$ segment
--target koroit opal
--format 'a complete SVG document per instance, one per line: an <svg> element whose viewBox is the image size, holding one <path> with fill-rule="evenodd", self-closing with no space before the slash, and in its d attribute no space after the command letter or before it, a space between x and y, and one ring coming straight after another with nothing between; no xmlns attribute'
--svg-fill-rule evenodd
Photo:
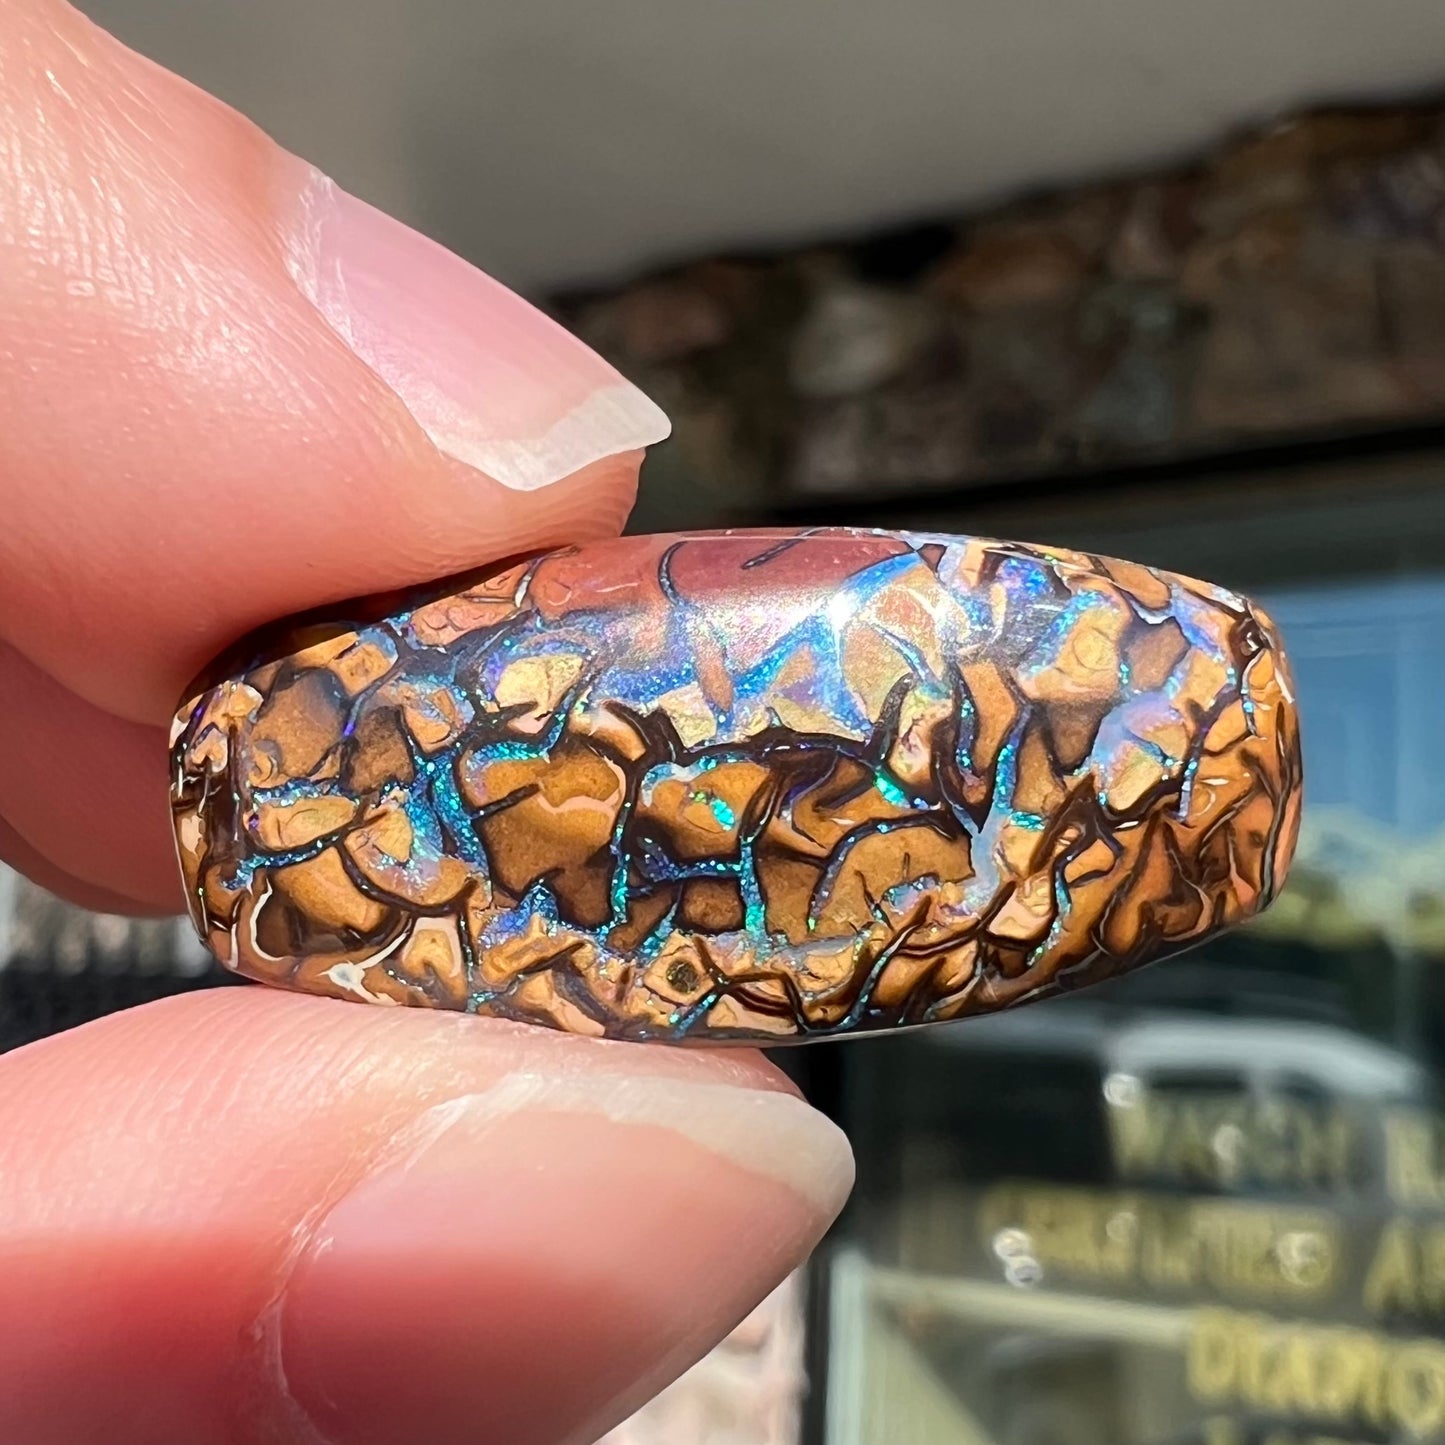
<svg viewBox="0 0 1445 1445"><path fill-rule="evenodd" d="M599 1036L689 1042L804 1040L961 1018L1069 990L1190 946L1264 908L1282 881L1296 836L1301 769L1293 694L1277 636L1260 608L1215 585L1087 554L972 538L833 529L650 536L560 549L255 642L183 706L174 728L172 804L180 858L195 925L226 966L257 980L342 998L470 1011Z"/></svg>

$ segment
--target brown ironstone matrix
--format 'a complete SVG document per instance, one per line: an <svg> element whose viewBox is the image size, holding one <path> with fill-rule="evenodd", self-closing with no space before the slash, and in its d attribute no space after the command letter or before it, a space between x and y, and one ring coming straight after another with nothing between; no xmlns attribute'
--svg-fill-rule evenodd
<svg viewBox="0 0 1445 1445"><path fill-rule="evenodd" d="M273 636L180 710L173 748L173 813L195 925L225 964L254 979L345 998L473 1011L594 1035L672 1041L797 1040L960 1018L1080 986L1189 945L1262 909L1283 880L1297 829L1300 765L1292 689L1273 626L1256 605L1208 583L1079 553L970 538L837 529L637 537L558 550L403 599L376 620L344 619Z"/></svg>

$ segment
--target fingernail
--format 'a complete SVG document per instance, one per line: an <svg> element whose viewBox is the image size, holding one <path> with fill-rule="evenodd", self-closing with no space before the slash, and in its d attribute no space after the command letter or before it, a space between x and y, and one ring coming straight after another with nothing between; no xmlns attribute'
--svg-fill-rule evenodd
<svg viewBox="0 0 1445 1445"><path fill-rule="evenodd" d="M281 1361L289 1393L324 1439L343 1445L375 1445L416 1437L440 1445L486 1438L522 1445L596 1438L713 1345L806 1254L840 1208L853 1179L849 1146L834 1126L791 1094L651 1077L517 1075L488 1090L430 1109L397 1137L374 1171L331 1209L288 1285L281 1316Z"/></svg>
<svg viewBox="0 0 1445 1445"><path fill-rule="evenodd" d="M657 405L584 344L524 300L450 251L343 190L311 166L296 161L284 171L281 211L287 266L294 281L347 346L387 383L440 450L516 490L532 490L552 483L601 458L647 446L666 437L671 425Z"/></svg>

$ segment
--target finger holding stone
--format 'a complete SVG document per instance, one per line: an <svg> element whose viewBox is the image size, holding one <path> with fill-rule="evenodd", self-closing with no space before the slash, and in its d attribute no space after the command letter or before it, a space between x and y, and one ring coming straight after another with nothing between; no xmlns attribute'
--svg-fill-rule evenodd
<svg viewBox="0 0 1445 1445"><path fill-rule="evenodd" d="M154 1445L158 1441L356 1445L552 1445L593 1440L712 1345L804 1257L840 1206L853 1174L846 1141L750 1050L693 1055L572 1039L476 1019L344 1007L263 990L224 990L133 1010L0 1058L0 1385L6 1438L32 1445Z"/></svg>
<svg viewBox="0 0 1445 1445"><path fill-rule="evenodd" d="M21 834L0 815L0 860L57 896L96 912L114 914L164 914L174 911L169 902L163 907L149 907L139 900L95 886L61 869L33 847Z"/></svg>
<svg viewBox="0 0 1445 1445"><path fill-rule="evenodd" d="M0 170L0 318L10 363L0 370L0 461L6 524L0 531L0 633L87 701L134 720L162 724L186 680L218 649L250 626L324 601L424 580L529 546L616 530L631 501L640 448L666 434L662 413L586 347L478 270L344 192L227 107L131 52L58 0L16 0L0 28L0 144L12 161Z"/></svg>
<svg viewBox="0 0 1445 1445"><path fill-rule="evenodd" d="M0 795L0 810L19 840L63 876L49 881L35 872L34 859L0 839L0 856L68 897L76 896L72 880L113 895L108 911L176 912L184 908L166 795L168 783L164 732L114 715L76 695L10 645L0 644Z"/></svg>

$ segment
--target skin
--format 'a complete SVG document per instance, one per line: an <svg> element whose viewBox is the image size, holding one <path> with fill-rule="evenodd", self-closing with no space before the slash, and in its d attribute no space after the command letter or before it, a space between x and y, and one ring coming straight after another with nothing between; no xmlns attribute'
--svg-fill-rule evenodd
<svg viewBox="0 0 1445 1445"><path fill-rule="evenodd" d="M133 1011L0 1058L0 1404L7 1438L29 1445L307 1441L551 1442L592 1440L723 1336L813 1246L847 1189L811 1190L665 1126L575 1110L579 1078L648 1102L688 1087L711 1108L785 1095L791 1087L759 1057L609 1045L473 1020L356 1007L251 988L185 997ZM0 0L0 840L0 858L73 901L112 912L169 913L182 906L166 807L166 726L184 684L211 656L252 625L328 601L423 581L515 552L617 532L632 503L640 452L620 452L534 492L510 489L440 451L383 381L344 347L290 281L277 243L277 178L296 164L239 115L136 55L54 0ZM449 1140L416 1175L414 1225L366 1250L328 1248L322 1222L448 1101L482 1096L514 1074L541 1081L537 1104ZM829 1127L798 1106L790 1126L815 1143Z"/></svg>

